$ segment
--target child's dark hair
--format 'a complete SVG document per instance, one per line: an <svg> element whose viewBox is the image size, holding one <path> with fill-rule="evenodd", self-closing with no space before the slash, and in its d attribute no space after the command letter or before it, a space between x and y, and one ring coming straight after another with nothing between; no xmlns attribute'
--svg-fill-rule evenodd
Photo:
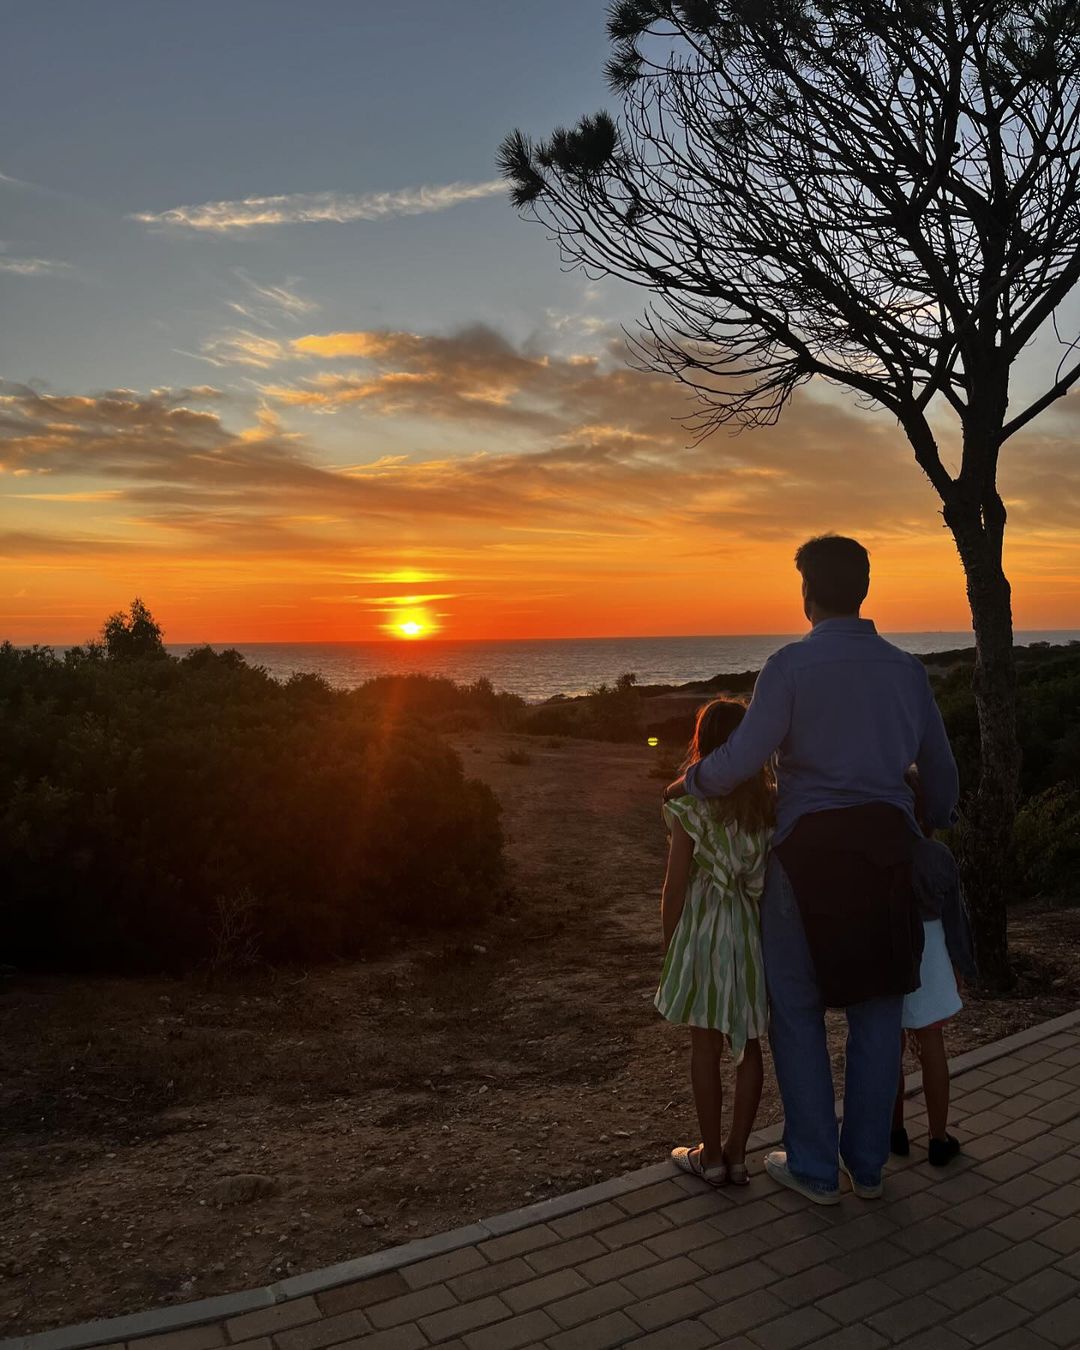
<svg viewBox="0 0 1080 1350"><path fill-rule="evenodd" d="M711 799L712 809L719 820L735 823L748 832L769 828L775 821L775 780L771 765L766 763L759 771L725 796ZM731 700L715 699L699 709L694 732L688 750L687 765L695 763L724 744L742 721L746 710L743 704Z"/></svg>

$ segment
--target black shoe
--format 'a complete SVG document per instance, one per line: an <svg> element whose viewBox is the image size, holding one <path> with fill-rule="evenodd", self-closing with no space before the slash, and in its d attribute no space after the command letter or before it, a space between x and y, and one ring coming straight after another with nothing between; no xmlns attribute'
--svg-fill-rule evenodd
<svg viewBox="0 0 1080 1350"><path fill-rule="evenodd" d="M928 1162L932 1165L939 1167L944 1167L960 1153L960 1144L958 1140L947 1133L944 1139L931 1138L928 1151Z"/></svg>
<svg viewBox="0 0 1080 1350"><path fill-rule="evenodd" d="M890 1140L890 1150L893 1155L905 1157L910 1155L910 1146L908 1134L904 1127L892 1129Z"/></svg>

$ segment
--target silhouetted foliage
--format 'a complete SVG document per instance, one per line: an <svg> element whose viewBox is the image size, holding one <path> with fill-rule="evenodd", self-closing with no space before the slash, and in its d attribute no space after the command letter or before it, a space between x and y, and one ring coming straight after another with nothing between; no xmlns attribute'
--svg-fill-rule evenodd
<svg viewBox="0 0 1080 1350"><path fill-rule="evenodd" d="M460 758L419 719L390 708L394 687L338 693L315 675L278 682L234 652L199 649L178 660L149 642L141 655L108 656L104 647L77 647L61 658L48 649L0 648L0 935L0 959L28 967L130 970L186 969L198 964L243 964L255 959L304 962L353 956L396 932L461 924L484 916L501 894L503 861L498 804L488 787L465 777Z"/></svg>
<svg viewBox="0 0 1080 1350"><path fill-rule="evenodd" d="M1080 279L1080 6L1072 0L827 0L616 0L609 8L609 84L622 103L621 119L600 111L537 142L518 130L504 140L499 159L515 204L549 228L567 264L634 283L654 296L633 349L642 366L671 374L696 392L701 410L694 423L702 434L728 422L752 427L774 423L796 389L817 377L893 414L941 500L964 567L979 654L974 674L981 749L980 776L962 832L982 969L998 983L1008 979L1003 887L1019 777L1010 588L1001 563L1007 510L996 485L1001 447L1080 379L1075 340L1061 338L1061 363L1029 401L1010 404L1010 368L1036 336L1050 330L1059 307ZM935 430L949 419L959 431L959 471L945 467Z"/></svg>
<svg viewBox="0 0 1080 1350"><path fill-rule="evenodd" d="M162 631L140 598L136 597L132 602L127 613L120 610L107 618L102 628L102 640L107 656L112 660L137 658L160 657L166 655Z"/></svg>

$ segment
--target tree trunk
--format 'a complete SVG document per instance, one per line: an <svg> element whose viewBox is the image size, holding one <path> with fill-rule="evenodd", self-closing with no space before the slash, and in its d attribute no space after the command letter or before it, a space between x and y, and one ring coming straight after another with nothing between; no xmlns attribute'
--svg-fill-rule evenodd
<svg viewBox="0 0 1080 1350"><path fill-rule="evenodd" d="M962 861L981 981L990 988L1003 989L1011 982L1007 935L1007 902L1009 898L1013 831L1017 802L1020 756L1016 725L1016 692L1010 585L1002 569L1002 546L1006 512L995 491L979 507L963 503L946 507L945 518L954 535L965 572L976 643L976 658L973 683L980 732L981 766L977 789L963 810L960 831Z"/></svg>

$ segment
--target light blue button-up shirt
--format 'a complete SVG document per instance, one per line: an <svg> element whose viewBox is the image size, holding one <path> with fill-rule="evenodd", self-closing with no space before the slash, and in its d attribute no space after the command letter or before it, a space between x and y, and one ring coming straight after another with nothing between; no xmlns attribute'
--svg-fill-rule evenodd
<svg viewBox="0 0 1080 1350"><path fill-rule="evenodd" d="M871 620L845 617L822 620L804 638L777 651L761 669L746 717L727 742L686 771L686 791L699 798L725 795L756 772L775 752L778 787L776 844L789 834L803 814L871 803L887 802L904 810L916 831L912 794L903 777L913 762L919 768L927 823L939 829L952 822L958 797L958 771L923 662L881 638Z"/></svg>

